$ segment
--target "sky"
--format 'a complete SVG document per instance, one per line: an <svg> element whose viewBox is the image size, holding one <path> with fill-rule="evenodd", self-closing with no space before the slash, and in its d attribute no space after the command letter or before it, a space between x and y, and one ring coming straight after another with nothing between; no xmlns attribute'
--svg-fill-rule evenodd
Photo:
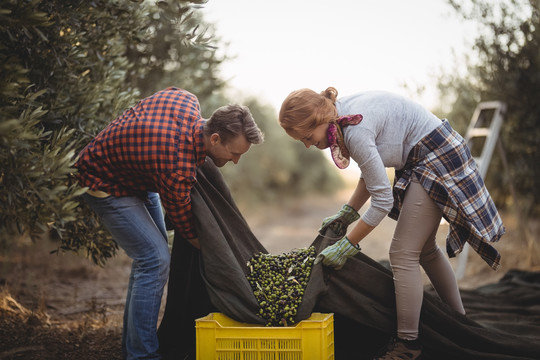
<svg viewBox="0 0 540 360"><path fill-rule="evenodd" d="M221 76L228 81L231 95L256 96L263 102L271 105L278 111L281 103L291 91L301 88L310 88L318 92L332 86L343 96L366 90L387 90L411 97L429 108L437 104L437 94L435 90L435 76L443 71L452 71L454 64L459 64L464 54L474 41L474 27L462 22L444 0L209 0L201 11L206 21L214 25L216 35L221 38L221 51L233 58L223 64ZM419 96L416 89L420 87L425 89Z"/></svg>

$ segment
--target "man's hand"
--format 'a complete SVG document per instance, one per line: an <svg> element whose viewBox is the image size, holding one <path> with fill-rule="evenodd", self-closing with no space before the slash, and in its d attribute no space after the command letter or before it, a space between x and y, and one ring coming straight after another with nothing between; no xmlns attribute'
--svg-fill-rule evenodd
<svg viewBox="0 0 540 360"><path fill-rule="evenodd" d="M314 263L316 264L320 262L327 266L335 268L336 270L340 270L345 264L348 258L353 257L361 251L360 247L357 245L353 245L345 235L343 238L332 245L324 249L316 258Z"/></svg>
<svg viewBox="0 0 540 360"><path fill-rule="evenodd" d="M193 238L195 239L188 239L188 241L191 245L200 250L200 246L198 238Z"/></svg>
<svg viewBox="0 0 540 360"><path fill-rule="evenodd" d="M347 233L347 229L349 225L360 218L359 213L353 208L345 203L336 215L331 216L324 219L320 228L319 233L323 234L329 228L339 237L343 237Z"/></svg>

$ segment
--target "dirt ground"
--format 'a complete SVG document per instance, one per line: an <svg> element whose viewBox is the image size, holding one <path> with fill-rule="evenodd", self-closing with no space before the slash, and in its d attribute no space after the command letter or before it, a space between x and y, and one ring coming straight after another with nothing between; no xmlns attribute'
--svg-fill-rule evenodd
<svg viewBox="0 0 540 360"><path fill-rule="evenodd" d="M49 251L55 249L55 244L45 240L37 244L21 240L18 245L7 254L0 254L0 360L25 359L59 360L64 359L91 360L105 359L110 360L121 359L121 327L124 299L130 267L130 260L122 251L102 268L94 266L88 259L72 254L50 255ZM350 193L350 189L330 198L316 197L297 201L286 200L278 207L272 206L257 211L251 210L243 212L255 235L271 253L287 252L292 249L309 245L315 237L322 219L336 212L347 199ZM497 281L509 269L536 270L527 259L531 253L525 241L519 236L515 218L510 214L502 214L508 232L496 246L502 255L503 269L497 272L492 271L472 250L469 254L465 276L460 281L460 288L473 288ZM362 244L363 252L377 260L387 260L387 253L395 222L387 217ZM443 248L448 225L441 224L438 239ZM537 235L539 227L535 224L530 231ZM538 264L539 250L535 249L533 253ZM459 260L451 259L452 265L456 267Z"/></svg>

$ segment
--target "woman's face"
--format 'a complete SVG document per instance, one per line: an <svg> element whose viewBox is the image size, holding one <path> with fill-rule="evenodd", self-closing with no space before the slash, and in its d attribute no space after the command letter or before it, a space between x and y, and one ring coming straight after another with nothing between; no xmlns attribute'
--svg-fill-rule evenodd
<svg viewBox="0 0 540 360"><path fill-rule="evenodd" d="M308 148L313 145L319 149L324 149L328 147L327 131L329 124L325 123L320 125L319 125L313 129L308 131L297 131L294 137L295 139L300 141L304 143L307 149Z"/></svg>

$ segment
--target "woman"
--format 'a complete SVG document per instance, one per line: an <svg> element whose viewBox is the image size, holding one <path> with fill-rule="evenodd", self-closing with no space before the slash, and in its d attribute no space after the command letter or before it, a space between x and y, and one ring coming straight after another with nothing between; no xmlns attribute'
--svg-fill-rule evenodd
<svg viewBox="0 0 540 360"><path fill-rule="evenodd" d="M387 214L398 221L389 251L395 287L397 322L397 335L379 359L420 359L422 350L417 336L423 293L422 276L418 265L422 266L441 299L458 313L465 314L455 276L449 261L436 244L435 237L442 215L451 224L447 240L447 251L450 258L459 253L467 241L493 269L499 268L500 254L488 243L499 240L505 231L502 222L478 171L464 140L445 120L441 120L421 106L400 96L384 92L367 92L337 99L338 91L331 87L319 94L309 89L294 90L283 102L279 116L280 124L291 138L302 141L307 148L313 145L322 150L329 147L334 161L339 168L348 167L350 157L360 166L361 174L357 187L348 201L337 214L323 220L321 232L330 227L341 239L321 252L316 260L328 266L341 270L347 259L360 251L359 243L374 229ZM393 188L386 174L386 166L397 169ZM372 201L367 211L360 217L358 211L370 197ZM360 219L348 234L347 226Z"/></svg>

